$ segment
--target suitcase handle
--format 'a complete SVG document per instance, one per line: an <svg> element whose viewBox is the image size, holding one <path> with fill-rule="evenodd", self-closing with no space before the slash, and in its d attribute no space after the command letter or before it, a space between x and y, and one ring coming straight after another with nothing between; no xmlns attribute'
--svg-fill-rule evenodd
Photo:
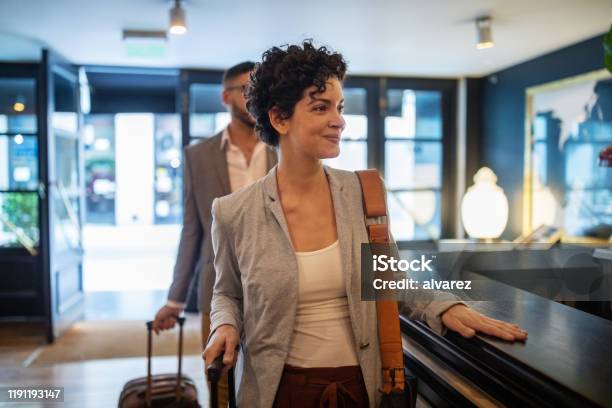
<svg viewBox="0 0 612 408"><path fill-rule="evenodd" d="M217 382L221 379L221 375L223 367L223 352L207 367L207 377L210 382Z"/></svg>
<svg viewBox="0 0 612 408"><path fill-rule="evenodd" d="M206 368L206 376L210 384L210 394L211 408L216 408L218 405L218 383L221 378L223 369L225 366L223 363L223 352ZM236 408L235 391L235 386L234 369L233 367L228 370L228 398L229 408ZM239 350L238 345L235 350Z"/></svg>
<svg viewBox="0 0 612 408"><path fill-rule="evenodd" d="M180 401L182 397L182 389L181 385L182 369L183 339L183 329L185 318L180 316L172 315L177 321L179 325L178 356L178 366L176 384L175 392L176 398L176 402ZM150 408L152 401L152 391L151 393L152 383L151 365L152 355L152 333L153 321L147 321L146 325L148 333L147 344L147 385L145 397L146 406Z"/></svg>

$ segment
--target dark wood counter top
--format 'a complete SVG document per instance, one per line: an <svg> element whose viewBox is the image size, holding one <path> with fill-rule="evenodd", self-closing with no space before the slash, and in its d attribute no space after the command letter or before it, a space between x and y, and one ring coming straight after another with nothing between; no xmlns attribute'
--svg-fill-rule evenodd
<svg viewBox="0 0 612 408"><path fill-rule="evenodd" d="M444 338L436 335L425 324L408 320L402 317L402 331L475 384L508 406L551 406L584 407L589 406L612 407L612 322L521 290L491 281L492 290L505 292L503 299L515 298L515 301L485 301L469 302L471 307L493 318L516 323L529 332L528 341L511 343L481 335L468 340L455 333L447 333Z"/></svg>

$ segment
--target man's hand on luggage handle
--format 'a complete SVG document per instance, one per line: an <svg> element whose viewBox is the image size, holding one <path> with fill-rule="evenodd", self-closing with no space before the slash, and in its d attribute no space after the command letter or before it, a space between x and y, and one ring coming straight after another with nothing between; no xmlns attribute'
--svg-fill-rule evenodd
<svg viewBox="0 0 612 408"><path fill-rule="evenodd" d="M527 331L521 329L518 325L509 323L488 317L462 304L457 304L446 310L441 316L442 322L447 328L460 334L464 337L469 338L479 332L508 341L525 341L527 338Z"/></svg>
<svg viewBox="0 0 612 408"><path fill-rule="evenodd" d="M153 329L156 334L159 334L160 331L171 329L175 326L177 321L176 317L180 315L183 309L174 307L168 305L164 305L158 311L153 322Z"/></svg>
<svg viewBox="0 0 612 408"><path fill-rule="evenodd" d="M237 347L240 341L237 329L234 326L225 324L218 327L213 334L208 343L203 353L203 357L205 361L205 366L208 367L219 355L223 353L223 362L226 371L228 367L234 367L236 363L238 354L237 351Z"/></svg>

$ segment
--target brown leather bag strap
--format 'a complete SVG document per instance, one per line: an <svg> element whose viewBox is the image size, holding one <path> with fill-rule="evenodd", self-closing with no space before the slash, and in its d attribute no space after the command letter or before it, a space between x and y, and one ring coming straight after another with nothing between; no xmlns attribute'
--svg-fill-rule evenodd
<svg viewBox="0 0 612 408"><path fill-rule="evenodd" d="M386 394L392 392L402 392L404 388L404 375L403 352L400 330L399 313L397 301L391 300L376 300L377 309L378 329L382 365L383 383L381 391ZM370 243L391 243L388 227L384 182L375 168L356 172L361 184L365 218L384 217L382 223L366 225Z"/></svg>

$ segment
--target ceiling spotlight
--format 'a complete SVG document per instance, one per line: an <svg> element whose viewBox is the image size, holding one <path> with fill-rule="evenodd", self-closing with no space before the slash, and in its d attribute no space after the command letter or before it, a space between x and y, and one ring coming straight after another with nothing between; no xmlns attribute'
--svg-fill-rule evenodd
<svg viewBox="0 0 612 408"><path fill-rule="evenodd" d="M476 49L485 49L490 48L494 46L494 44L491 33L491 17L486 16L476 19L477 35L477 40Z"/></svg>
<svg viewBox="0 0 612 408"><path fill-rule="evenodd" d="M185 10L181 6L181 0L175 0L174 5L170 10L170 26L169 33L176 35L181 35L186 33L187 29L186 25Z"/></svg>

